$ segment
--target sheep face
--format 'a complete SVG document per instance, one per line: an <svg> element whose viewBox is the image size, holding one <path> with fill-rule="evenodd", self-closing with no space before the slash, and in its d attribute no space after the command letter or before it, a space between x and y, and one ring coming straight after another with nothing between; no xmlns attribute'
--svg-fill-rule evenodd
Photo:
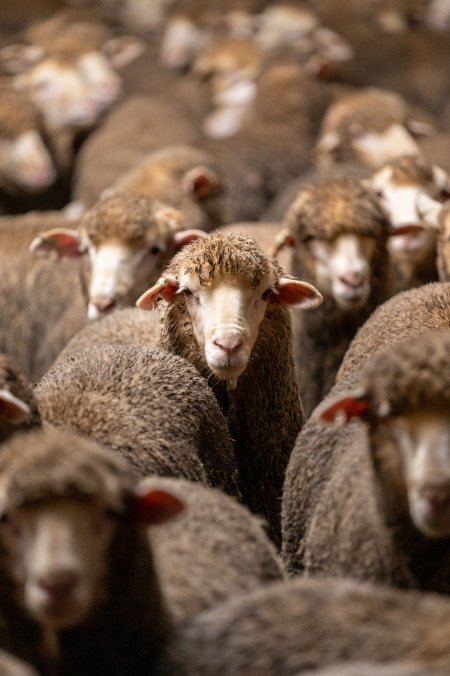
<svg viewBox="0 0 450 676"><path fill-rule="evenodd" d="M0 529L0 536L7 551L11 575L18 585L24 606L37 621L54 629L64 629L79 624L96 604L101 601L105 591L104 582L108 567L108 553L114 529L113 519L104 505L71 500L54 500L48 502L26 505L9 510L3 514Z"/></svg>
<svg viewBox="0 0 450 676"><path fill-rule="evenodd" d="M387 472L387 478L393 475L397 484L403 483L411 518L417 529L430 538L441 538L450 536L450 414L446 411L419 409L403 415L390 417L378 423L378 429L372 434L375 457L379 462L381 470L398 463L399 467L395 473Z"/></svg>
<svg viewBox="0 0 450 676"><path fill-rule="evenodd" d="M365 304L369 297L371 289L371 261L376 249L376 243L375 238L348 233L344 233L331 240L313 239L307 244L313 256L317 285L320 290L333 298L339 306L345 309L357 309Z"/></svg>
<svg viewBox="0 0 450 676"><path fill-rule="evenodd" d="M203 43L205 38L204 31L191 20L188 16L178 15L168 20L166 28L163 36L159 55L159 59L163 67L174 69L180 69L189 67L195 58Z"/></svg>
<svg viewBox="0 0 450 676"><path fill-rule="evenodd" d="M208 367L219 379L226 380L230 390L235 388L239 377L245 370L259 333L259 328L265 316L268 303L275 302L298 307L315 307L323 301L320 293L311 285L292 278L284 277L252 239L240 234L216 233L192 244L174 258L165 275L137 301L138 308L153 309L159 295L169 302L184 303L192 327L194 336L204 355Z"/></svg>
<svg viewBox="0 0 450 676"><path fill-rule="evenodd" d="M9 180L26 191L33 192L43 190L52 184L57 176L50 156L39 133L34 130L28 130L11 139L0 138L0 172Z"/></svg>
<svg viewBox="0 0 450 676"><path fill-rule="evenodd" d="M365 165L375 168L382 166L386 162L402 155L419 154L419 148L416 142L404 125L400 124L391 124L383 132L367 131L355 137L352 144L357 159Z"/></svg>
<svg viewBox="0 0 450 676"><path fill-rule="evenodd" d="M435 198L445 197L448 193L449 183L448 175L439 167L426 165L421 158L411 157L406 157L391 163L374 174L371 183L372 187L389 218L391 225L394 230L411 225L413 230L405 234L401 234L390 238L388 244L390 251L398 256L405 256L412 260L416 260L428 255L435 246L435 236L427 227L420 209L421 200L423 195Z"/></svg>

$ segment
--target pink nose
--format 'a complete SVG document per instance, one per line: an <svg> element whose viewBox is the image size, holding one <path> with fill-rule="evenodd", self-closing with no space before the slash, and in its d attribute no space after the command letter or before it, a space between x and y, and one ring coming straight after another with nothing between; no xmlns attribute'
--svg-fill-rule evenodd
<svg viewBox="0 0 450 676"><path fill-rule="evenodd" d="M341 281L345 284L354 288L358 288L363 285L364 279L364 275L359 272L349 272L344 275L340 277Z"/></svg>
<svg viewBox="0 0 450 676"><path fill-rule="evenodd" d="M107 312L113 309L116 305L117 301L113 298L108 296L103 295L99 295L92 298L92 304L101 312Z"/></svg>
<svg viewBox="0 0 450 676"><path fill-rule="evenodd" d="M225 337L225 336L215 340L213 342L214 345L225 352L230 355L238 349L242 345L242 341L239 336L235 336Z"/></svg>
<svg viewBox="0 0 450 676"><path fill-rule="evenodd" d="M69 571L60 571L62 572L53 573L42 576L38 581L39 586L47 592L52 598L61 598L71 593L78 583L79 581L79 577L76 573Z"/></svg>
<svg viewBox="0 0 450 676"><path fill-rule="evenodd" d="M420 496L427 500L433 508L438 509L442 508L445 504L450 502L450 485L443 483L445 484L425 484L419 491Z"/></svg>

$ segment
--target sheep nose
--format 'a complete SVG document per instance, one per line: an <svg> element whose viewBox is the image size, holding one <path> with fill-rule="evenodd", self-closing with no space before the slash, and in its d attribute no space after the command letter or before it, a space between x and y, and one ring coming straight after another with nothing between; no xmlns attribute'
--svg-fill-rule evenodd
<svg viewBox="0 0 450 676"><path fill-rule="evenodd" d="M341 281L345 284L354 288L358 288L363 285L364 279L364 275L360 272L349 272L341 276Z"/></svg>
<svg viewBox="0 0 450 676"><path fill-rule="evenodd" d="M117 302L116 299L106 295L99 295L92 298L91 302L99 312L105 313L111 310L115 307Z"/></svg>
<svg viewBox="0 0 450 676"><path fill-rule="evenodd" d="M446 483L444 484L426 484L419 489L419 493L422 498L426 499L431 506L436 509L442 508L446 504L450 502L450 485Z"/></svg>
<svg viewBox="0 0 450 676"><path fill-rule="evenodd" d="M219 339L214 340L213 343L214 345L225 352L230 355L238 349L242 345L242 341L241 337L237 336L232 336L226 337L224 336Z"/></svg>
<svg viewBox="0 0 450 676"><path fill-rule="evenodd" d="M65 571L49 573L40 577L37 584L48 593L52 598L61 598L70 594L78 584L79 580L79 576L74 572Z"/></svg>

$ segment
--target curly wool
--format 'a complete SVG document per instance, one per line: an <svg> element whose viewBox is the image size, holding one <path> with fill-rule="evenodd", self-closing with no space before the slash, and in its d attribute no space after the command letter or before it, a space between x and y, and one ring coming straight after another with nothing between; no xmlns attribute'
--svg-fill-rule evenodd
<svg viewBox="0 0 450 676"><path fill-rule="evenodd" d="M164 228L154 217L156 211L162 207L161 203L144 196L121 193L99 201L85 214L81 221L80 229L84 230L92 243L97 244L108 239L117 239L127 242L134 242L147 236L153 229L155 235L170 229L169 225Z"/></svg>
<svg viewBox="0 0 450 676"><path fill-rule="evenodd" d="M298 242L307 242L309 238L331 240L342 234L353 234L373 237L380 241L387 234L388 222L372 191L363 185L358 178L340 177L333 179L316 182L302 190L288 211L286 217L286 223L292 230Z"/></svg>
<svg viewBox="0 0 450 676"><path fill-rule="evenodd" d="M401 415L420 408L429 407L440 410L450 408L450 389L448 385L448 374L450 374L450 329L436 332L427 332L420 337L391 347L375 357L366 368L362 380L362 386L369 395L372 408L376 411L387 403L389 404L389 415Z"/></svg>
<svg viewBox="0 0 450 676"><path fill-rule="evenodd" d="M253 288L257 287L264 276L273 270L276 279L280 277L280 269L276 262L271 260L260 248L254 240L243 234L235 233L214 232L209 237L196 240L179 252L173 259L165 272L178 278L184 274L192 272L196 273L202 285L209 285L212 281L228 275L237 276Z"/></svg>

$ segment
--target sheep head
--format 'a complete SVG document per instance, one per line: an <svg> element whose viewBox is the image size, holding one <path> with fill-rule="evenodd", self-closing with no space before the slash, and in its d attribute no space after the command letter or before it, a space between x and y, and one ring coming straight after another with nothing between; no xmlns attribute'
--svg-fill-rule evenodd
<svg viewBox="0 0 450 676"><path fill-rule="evenodd" d="M322 300L320 293L310 284L285 276L275 262L268 257L251 238L244 235L217 232L188 246L173 259L162 278L137 301L138 308L153 309L159 296L170 303L183 303L192 326L194 337L203 353L209 369L220 379L227 381L229 390L235 388L239 377L245 370L259 333L259 327L264 318L269 303L280 303L288 306L306 308L318 306Z"/></svg>
<svg viewBox="0 0 450 676"><path fill-rule="evenodd" d="M314 411L313 418L324 423L346 423L355 418L363 420L368 427L371 450L376 470L381 476L386 498L402 512L409 512L412 523L428 538L442 538L450 536L450 402L449 398L450 350L450 331L428 332L413 341L401 343L376 356L365 370L361 378L361 387L356 390L343 392L326 398Z"/></svg>
<svg viewBox="0 0 450 676"><path fill-rule="evenodd" d="M118 554L117 541L124 538L123 528L138 533L142 527L163 523L184 509L184 505L177 497L161 490L148 491L144 486L135 486L129 470L123 460L95 443L61 431L47 430L18 435L5 445L1 463L2 477L0 484L0 554L7 575L15 587L19 602L32 617L47 628L55 631L76 626L110 599L111 559Z"/></svg>

